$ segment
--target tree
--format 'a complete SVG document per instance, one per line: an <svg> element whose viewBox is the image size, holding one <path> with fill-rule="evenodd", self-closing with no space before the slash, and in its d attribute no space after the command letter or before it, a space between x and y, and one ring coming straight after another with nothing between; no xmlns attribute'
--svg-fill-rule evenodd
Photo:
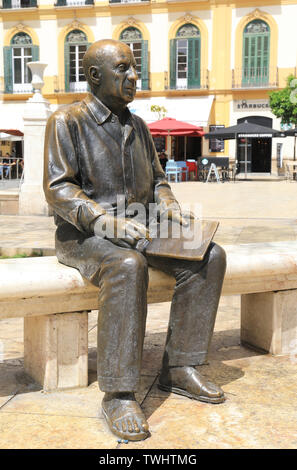
<svg viewBox="0 0 297 470"><path fill-rule="evenodd" d="M272 111L275 116L281 119L281 123L284 124L294 125L297 129L297 78L291 75L287 79L287 85L284 89L270 93L270 106ZM294 161L296 158L296 136L294 139Z"/></svg>
<svg viewBox="0 0 297 470"><path fill-rule="evenodd" d="M167 112L167 111L164 106L155 105L151 105L151 111L155 113L157 113L158 117L158 121L159 120L165 117Z"/></svg>

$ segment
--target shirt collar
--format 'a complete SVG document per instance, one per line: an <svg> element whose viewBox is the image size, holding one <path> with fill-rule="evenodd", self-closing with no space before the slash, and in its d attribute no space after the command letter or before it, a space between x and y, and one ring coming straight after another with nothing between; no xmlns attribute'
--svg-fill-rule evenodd
<svg viewBox="0 0 297 470"><path fill-rule="evenodd" d="M88 109L97 123L101 125L109 118L112 113L111 110L106 107L96 96L89 92L84 100L84 101ZM131 125L132 127L132 123L131 114L128 108L126 108L126 123Z"/></svg>

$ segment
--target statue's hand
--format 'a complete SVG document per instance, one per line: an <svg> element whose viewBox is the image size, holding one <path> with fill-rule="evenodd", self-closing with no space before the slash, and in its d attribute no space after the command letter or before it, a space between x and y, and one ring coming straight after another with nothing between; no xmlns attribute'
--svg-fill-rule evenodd
<svg viewBox="0 0 297 470"><path fill-rule="evenodd" d="M128 248L136 245L137 241L144 238L150 239L149 232L145 225L132 218L115 217L109 214L104 214L98 218L94 225L94 231L95 235L106 238L118 245Z"/></svg>
<svg viewBox="0 0 297 470"><path fill-rule="evenodd" d="M178 204L176 203L166 204L166 202L162 208L161 204L160 219L161 222L167 218L167 219L180 224L186 227L190 225L190 220L196 218L194 214L190 211L184 211L182 212Z"/></svg>

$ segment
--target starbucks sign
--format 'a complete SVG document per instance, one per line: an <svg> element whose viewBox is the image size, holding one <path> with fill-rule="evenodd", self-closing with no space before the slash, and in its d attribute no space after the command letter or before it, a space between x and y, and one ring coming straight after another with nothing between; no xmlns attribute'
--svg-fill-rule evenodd
<svg viewBox="0 0 297 470"><path fill-rule="evenodd" d="M264 111L269 111L270 109L269 100L261 99L263 100L258 99L260 100L235 100L233 101L233 105L234 111L250 111L255 112Z"/></svg>

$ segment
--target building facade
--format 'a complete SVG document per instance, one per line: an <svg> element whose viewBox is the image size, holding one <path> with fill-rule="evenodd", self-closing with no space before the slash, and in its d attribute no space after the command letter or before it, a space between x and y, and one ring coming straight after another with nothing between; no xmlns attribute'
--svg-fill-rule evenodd
<svg viewBox="0 0 297 470"><path fill-rule="evenodd" d="M297 33L296 29L297 1L287 0L262 0L261 5L253 0L212 0L208 1L144 0L2 0L0 11L0 24L2 43L0 50L1 109L0 129L22 129L22 116L24 104L32 92L30 72L25 63L30 61L39 60L48 64L45 72L43 94L50 101L52 110L63 104L79 100L86 94L87 86L81 65L82 56L90 43L103 38L113 38L126 42L132 49L136 58L138 75L137 96L130 109L149 122L159 119L160 114L151 110L152 105L165 108L167 116L202 126L206 131L212 126L227 126L236 124L239 119L258 116L270 119L272 127L280 129L280 122L273 115L269 107L269 92L285 86L288 75L296 75L297 57ZM235 156L235 142L209 142L203 138L198 142L190 143L187 157L205 155ZM283 154L290 157L293 152L293 139L288 138L283 140L273 139L271 156L276 157L276 144L283 141ZM179 158L182 153L183 142L176 139L172 143ZM267 171L268 162L265 169L259 168L253 171Z"/></svg>

